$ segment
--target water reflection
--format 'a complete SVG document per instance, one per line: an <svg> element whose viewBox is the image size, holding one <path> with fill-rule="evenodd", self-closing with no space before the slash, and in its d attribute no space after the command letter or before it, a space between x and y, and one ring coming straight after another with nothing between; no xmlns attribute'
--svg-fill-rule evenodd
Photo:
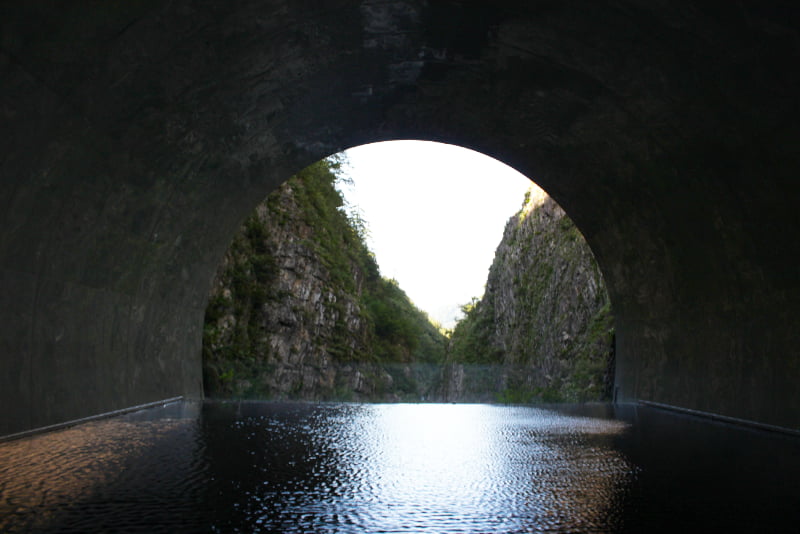
<svg viewBox="0 0 800 534"><path fill-rule="evenodd" d="M236 468L229 462L223 470L258 472L259 482L247 489L245 502L231 504L240 511L226 522L216 521L217 530L224 531L249 523L255 531L305 532L526 532L544 529L555 532L579 529L612 530L619 514L614 502L617 490L635 470L614 448L611 437L626 430L627 424L618 421L569 416L533 408L469 405L326 405L296 409L296 405L271 405L280 414L258 415L251 405L238 406L238 418L225 438L218 435L220 448L233 441L252 444L238 460ZM225 406L216 406L213 411L224 411ZM227 492L222 490L216 498L224 498Z"/></svg>
<svg viewBox="0 0 800 534"><path fill-rule="evenodd" d="M361 531L433 531L512 532L543 528L567 530L579 526L608 527L608 510L614 489L632 471L625 461L599 437L611 435L624 429L625 425L617 422L571 418L536 409L473 405L380 405L371 407L349 432L351 439L341 440L338 465L344 468L341 479L354 486L350 494L361 496L359 506L347 505L357 513L348 519ZM328 434L334 443L338 429ZM595 442L595 447L585 448L587 442Z"/></svg>
<svg viewBox="0 0 800 534"><path fill-rule="evenodd" d="M102 421L0 445L0 531L5 532L531 532L663 532L704 529L714 531L778 531L799 521L800 446L798 440L651 410L614 410L606 406L543 408L476 405L392 405L251 403L186 403Z"/></svg>

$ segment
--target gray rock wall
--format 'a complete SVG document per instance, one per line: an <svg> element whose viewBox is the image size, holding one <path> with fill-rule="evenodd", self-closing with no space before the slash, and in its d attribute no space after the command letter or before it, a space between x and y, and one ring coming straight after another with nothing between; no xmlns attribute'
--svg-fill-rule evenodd
<svg viewBox="0 0 800 534"><path fill-rule="evenodd" d="M204 374L206 395L270 399L337 400L418 400L426 395L437 374L419 363L442 361L445 339L395 284L381 278L376 263L358 231L340 209L342 200L332 184L335 178L323 161L299 173L267 198L245 222L225 256L212 286L204 329Z"/></svg>
<svg viewBox="0 0 800 534"><path fill-rule="evenodd" d="M608 294L597 263L583 237L565 213L551 197L529 193L521 210L508 221L489 273L484 295L453 333L451 361L456 362L468 361L466 369L453 368L456 373L446 381L456 387L445 394L450 399L487 396L481 389L494 390L501 400L583 401L609 399L613 382L613 322ZM478 368L470 369L470 364L478 364Z"/></svg>
<svg viewBox="0 0 800 534"><path fill-rule="evenodd" d="M227 393L239 396L260 396L266 398L285 398L290 397L312 399L331 394L337 386L350 388L357 394L371 393L369 386L354 369L342 370L331 353L336 327L347 330L342 339L347 345L339 348L353 353L365 351L370 330L358 301L364 273L353 263L350 267L356 283L356 293L351 293L336 285L309 237L316 231L306 220L307 215L298 206L290 183L286 183L271 195L270 200L257 206L254 218L266 231L263 236L254 236L270 261L268 279L259 279L252 271L253 244L241 233L223 260L210 292L210 302L221 308L220 316L212 318L206 326L206 354L207 394L214 395ZM266 292L263 302L253 302L256 290ZM233 364L251 361L250 369L234 368ZM245 291L237 291L237 283L245 286Z"/></svg>

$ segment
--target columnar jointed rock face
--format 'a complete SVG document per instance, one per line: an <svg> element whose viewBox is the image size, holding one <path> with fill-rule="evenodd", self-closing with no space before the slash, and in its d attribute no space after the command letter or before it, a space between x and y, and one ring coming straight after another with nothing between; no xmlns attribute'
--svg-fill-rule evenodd
<svg viewBox="0 0 800 534"><path fill-rule="evenodd" d="M569 218L551 197L529 192L522 209L509 220L491 266L484 296L477 303L466 307L467 315L453 333L451 361L468 365L458 372L462 382L471 378L470 364L479 364L480 374L486 374L487 364L495 366L496 384L501 399L513 401L536 399L551 401L561 400L570 401L601 400L609 397L613 378L613 319L610 312L610 303L599 268L585 240ZM472 386L461 384L448 397L469 396Z"/></svg>

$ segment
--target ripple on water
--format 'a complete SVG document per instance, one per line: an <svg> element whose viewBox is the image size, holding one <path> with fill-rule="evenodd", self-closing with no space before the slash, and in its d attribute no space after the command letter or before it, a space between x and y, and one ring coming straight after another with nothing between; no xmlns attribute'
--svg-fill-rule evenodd
<svg viewBox="0 0 800 534"><path fill-rule="evenodd" d="M299 459L287 451L284 462L308 467L287 476L280 486L284 491L271 487L250 498L246 513L255 518L255 529L290 532L317 531L346 532L502 532L546 530L555 531L597 526L608 529L615 488L631 471L631 466L603 440L626 429L624 423L563 416L541 410L473 405L370 405L348 410L344 417L340 406L323 408L292 426L297 432L283 433L278 444L264 434L264 446L303 451ZM265 477L279 467L271 464L262 467ZM594 443L588 453L581 451L587 441Z"/></svg>
<svg viewBox="0 0 800 534"><path fill-rule="evenodd" d="M319 532L461 532L466 533L655 531L680 522L651 503L687 493L679 505L697 515L696 496L684 482L719 478L720 470L697 475L705 467L690 460L702 452L705 465L715 456L693 444L682 459L689 459L683 468L677 461L664 466L650 460L680 447L653 449L654 439L637 440L642 433L617 420L559 413L538 408L477 405L368 405L277 403L209 403L175 413L154 411L84 424L68 429L0 444L0 532ZM777 489L758 487L767 497L751 507L798 515L789 498L778 501L796 479L778 462L768 475ZM741 495L721 483L713 488L721 504L711 510L735 511ZM750 514L751 526L768 514ZM748 476L756 476L760 470L747 467Z"/></svg>

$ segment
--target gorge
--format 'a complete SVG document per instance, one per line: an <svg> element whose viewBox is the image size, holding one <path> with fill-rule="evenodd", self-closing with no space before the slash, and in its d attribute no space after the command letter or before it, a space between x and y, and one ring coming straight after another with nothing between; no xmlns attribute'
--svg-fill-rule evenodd
<svg viewBox="0 0 800 534"><path fill-rule="evenodd" d="M273 399L417 401L424 400L511 402L607 400L612 379L613 322L603 280L588 245L561 208L537 188L530 189L519 212L510 217L490 271L483 298L463 307L466 315L447 339L442 330L409 300L396 281L381 277L377 262L364 241L368 225L351 205L349 210L336 186L343 177L339 158L330 158L306 168L262 202L238 232L216 276L209 300L204 330L204 385L208 396Z"/></svg>

